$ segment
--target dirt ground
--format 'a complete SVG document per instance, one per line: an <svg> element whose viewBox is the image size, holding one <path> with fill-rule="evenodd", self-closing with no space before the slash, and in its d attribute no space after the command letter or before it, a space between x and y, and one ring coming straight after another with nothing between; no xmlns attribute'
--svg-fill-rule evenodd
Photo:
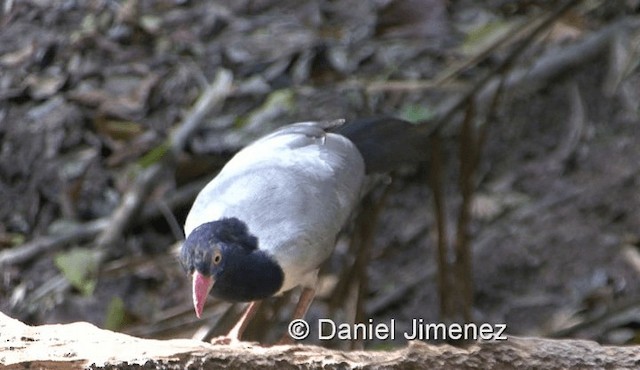
<svg viewBox="0 0 640 370"><path fill-rule="evenodd" d="M522 40L504 41L479 63L472 63L443 85L433 83L448 69L479 54L491 34L528 24L553 10L556 2L407 0L387 1L294 1L280 0L203 2L183 0L142 1L5 0L0 26L0 311L29 324L83 321L144 337L188 337L218 321L215 331L223 332L228 304L213 301L204 320L194 318L189 283L174 254L182 225L195 191L242 145L275 127L300 120L390 115L427 122L447 101L493 71ZM637 343L640 312L640 75L638 68L640 2L622 2L591 1L578 4L533 41L512 68L526 70L537 62L625 22L636 22L608 39L606 48L550 81L506 91L493 115L482 115L489 104L478 103L477 123L489 127L477 170L470 233L473 255L474 321L506 324L511 335L587 337L608 344ZM400 332L416 317L428 322L440 321L436 275L436 229L429 178L431 161L401 169L393 178L387 199L375 227L364 295L365 317L378 321L396 320ZM173 170L167 170L148 192L141 214L107 250L96 248L96 232L19 259L2 259L33 241L90 229L90 223L112 215L144 169L158 161L157 151L222 67L232 72L234 89L219 111L209 116L193 137ZM322 272L320 293L308 317L349 321L355 301L339 289L356 256L348 247L350 226ZM442 129L447 227L453 235L460 203L458 152L460 116ZM248 332L249 338L277 338L285 329L293 295L271 300ZM368 347L389 346L379 341Z"/></svg>

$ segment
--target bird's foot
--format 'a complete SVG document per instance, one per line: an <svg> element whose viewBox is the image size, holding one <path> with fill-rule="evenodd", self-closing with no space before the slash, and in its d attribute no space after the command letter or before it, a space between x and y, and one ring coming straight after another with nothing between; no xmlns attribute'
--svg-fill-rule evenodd
<svg viewBox="0 0 640 370"><path fill-rule="evenodd" d="M238 337L230 336L226 335L228 336L221 336L215 337L211 339L211 344L216 345L236 345L241 343L241 341Z"/></svg>
<svg viewBox="0 0 640 370"><path fill-rule="evenodd" d="M253 341L245 341L233 336L228 335L224 336L221 336L211 339L210 343L214 345L227 346L241 347L245 348L260 347L265 347L261 343Z"/></svg>

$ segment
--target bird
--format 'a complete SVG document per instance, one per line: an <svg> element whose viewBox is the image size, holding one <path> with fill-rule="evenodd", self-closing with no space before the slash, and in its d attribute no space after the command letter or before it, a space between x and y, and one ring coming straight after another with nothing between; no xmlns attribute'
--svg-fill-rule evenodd
<svg viewBox="0 0 640 370"><path fill-rule="evenodd" d="M182 245L179 259L192 281L192 297L196 316L200 319L208 296L231 302L250 302L240 319L226 336L227 341L240 341L243 333L262 301L300 286L302 290L293 314L293 320L303 318L313 300L319 267L332 253L338 236L361 199L368 175L390 171L403 163L423 161L425 154L424 135L418 126L396 118L375 117L347 122L343 119L299 122L283 126L243 148L230 159L219 172L197 195L184 223L185 239Z"/></svg>

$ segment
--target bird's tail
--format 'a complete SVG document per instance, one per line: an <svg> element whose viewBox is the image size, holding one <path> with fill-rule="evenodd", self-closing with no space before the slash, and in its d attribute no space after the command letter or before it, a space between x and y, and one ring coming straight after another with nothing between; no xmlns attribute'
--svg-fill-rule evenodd
<svg viewBox="0 0 640 370"><path fill-rule="evenodd" d="M364 158L367 173L382 173L391 171L404 164L421 162L427 160L428 150L428 133L424 126L389 117L375 117L350 121L332 130L350 139L356 146Z"/></svg>

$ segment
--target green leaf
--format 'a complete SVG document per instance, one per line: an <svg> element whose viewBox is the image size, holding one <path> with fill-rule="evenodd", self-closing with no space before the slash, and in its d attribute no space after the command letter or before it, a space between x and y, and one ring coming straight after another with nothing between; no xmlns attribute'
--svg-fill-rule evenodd
<svg viewBox="0 0 640 370"><path fill-rule="evenodd" d="M165 141L157 146L151 150L138 160L138 163L142 168L146 168L154 164L159 162L167 153L170 149L170 145L168 141Z"/></svg>
<svg viewBox="0 0 640 370"><path fill-rule="evenodd" d="M24 234L16 233L10 233L8 234L9 240L9 242L11 246L15 246L20 245L25 243L26 239L25 235Z"/></svg>
<svg viewBox="0 0 640 370"><path fill-rule="evenodd" d="M107 308L104 324L104 328L110 330L117 330L121 328L125 322L126 317L125 306L123 300L119 297L113 297L110 302Z"/></svg>
<svg viewBox="0 0 640 370"><path fill-rule="evenodd" d="M412 123L416 123L425 121L431 118L434 114L433 110L426 106L422 104L410 104L412 103L403 105L400 111L400 118L401 118Z"/></svg>
<svg viewBox="0 0 640 370"><path fill-rule="evenodd" d="M128 141L140 135L144 132L144 129L140 123L133 121L127 121L107 119L97 119L94 123L98 132L115 140L119 140Z"/></svg>
<svg viewBox="0 0 640 370"><path fill-rule="evenodd" d="M469 31L462 45L461 50L464 55L475 55L488 47L504 36L508 33L513 31L517 22L510 22L502 20L494 20L496 21L491 21L477 27Z"/></svg>
<svg viewBox="0 0 640 370"><path fill-rule="evenodd" d="M54 261L55 265L59 268L63 275L69 282L74 287L80 291L84 295L91 295L95 288L97 280L97 275L99 259L98 252L83 248L76 248L71 250L59 253L55 256Z"/></svg>

